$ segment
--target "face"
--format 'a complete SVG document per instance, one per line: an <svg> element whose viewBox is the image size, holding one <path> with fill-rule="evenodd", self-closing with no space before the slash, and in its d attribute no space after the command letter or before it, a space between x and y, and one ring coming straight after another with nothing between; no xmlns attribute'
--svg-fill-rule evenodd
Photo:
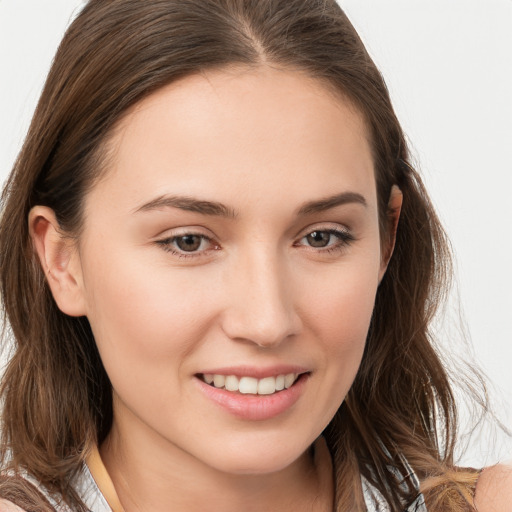
<svg viewBox="0 0 512 512"><path fill-rule="evenodd" d="M114 428L126 436L157 446L165 453L179 453L217 470L241 474L277 471L295 462L327 425L346 396L360 364L379 280L384 271L380 248L376 191L372 158L362 118L349 103L298 72L263 68L216 71L182 79L142 101L122 120L111 140L113 159L105 176L86 196L84 229L79 244L78 288L115 396Z"/></svg>

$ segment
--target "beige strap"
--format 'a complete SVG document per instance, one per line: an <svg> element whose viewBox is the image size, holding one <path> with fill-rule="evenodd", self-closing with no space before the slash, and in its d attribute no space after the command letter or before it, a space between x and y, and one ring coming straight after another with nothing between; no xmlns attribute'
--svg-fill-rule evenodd
<svg viewBox="0 0 512 512"><path fill-rule="evenodd" d="M113 483L104 465L97 447L94 447L88 455L86 462L91 474L99 489L109 505L113 512L124 512L124 509L121 504Z"/></svg>

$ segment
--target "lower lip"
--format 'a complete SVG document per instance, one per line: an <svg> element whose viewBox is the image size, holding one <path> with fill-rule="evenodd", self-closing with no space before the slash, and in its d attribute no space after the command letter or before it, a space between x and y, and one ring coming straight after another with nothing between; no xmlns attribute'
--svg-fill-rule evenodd
<svg viewBox="0 0 512 512"><path fill-rule="evenodd" d="M242 419L254 421L261 421L273 418L283 413L292 407L298 400L304 391L306 383L309 378L309 374L302 374L296 382L289 388L275 393L271 395L265 395L243 394L236 392L231 392L224 389L219 389L207 384L198 377L196 379L202 392L210 399L229 413Z"/></svg>

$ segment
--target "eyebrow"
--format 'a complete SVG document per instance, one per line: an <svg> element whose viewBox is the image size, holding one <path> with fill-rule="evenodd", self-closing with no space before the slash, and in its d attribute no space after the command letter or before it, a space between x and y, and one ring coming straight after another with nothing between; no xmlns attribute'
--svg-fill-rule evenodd
<svg viewBox="0 0 512 512"><path fill-rule="evenodd" d="M306 203L301 206L298 212L298 216L308 215L325 211L342 205L354 203L367 207L367 203L365 199L361 194L353 192L344 192L318 200L311 201Z"/></svg>
<svg viewBox="0 0 512 512"><path fill-rule="evenodd" d="M218 202L198 199L186 196L174 196L164 195L156 198L136 209L135 212L139 212L155 210L169 207L197 213L205 215L218 216L234 218L237 216L234 210Z"/></svg>
<svg viewBox="0 0 512 512"><path fill-rule="evenodd" d="M237 217L236 211L219 202L199 199L187 196L174 196L164 195L156 198L136 209L135 212L141 212L161 209L166 207L175 208L205 215L233 218ZM345 192L305 203L298 209L298 215L303 216L321 212L343 205L353 203L360 204L366 207L367 203L365 199L361 194L353 192Z"/></svg>

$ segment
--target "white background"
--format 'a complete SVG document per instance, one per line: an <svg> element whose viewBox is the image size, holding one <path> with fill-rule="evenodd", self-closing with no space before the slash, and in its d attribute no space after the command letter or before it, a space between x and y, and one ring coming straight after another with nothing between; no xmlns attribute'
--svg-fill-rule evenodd
<svg viewBox="0 0 512 512"><path fill-rule="evenodd" d="M451 238L456 256L458 292L453 295L450 318L457 317L460 303L474 349L473 359L490 375L497 412L508 427L512 426L512 99L512 0L339 0L356 27L386 79L399 117L410 140L414 154L435 204ZM4 180L20 147L53 55L66 27L83 2L76 0L0 0L0 181ZM489 463L498 457L511 458L503 436L497 436L498 454L490 455L485 445L490 435L485 432L483 448L473 446L462 461L468 463ZM446 328L441 339L445 346L452 347L460 336Z"/></svg>

